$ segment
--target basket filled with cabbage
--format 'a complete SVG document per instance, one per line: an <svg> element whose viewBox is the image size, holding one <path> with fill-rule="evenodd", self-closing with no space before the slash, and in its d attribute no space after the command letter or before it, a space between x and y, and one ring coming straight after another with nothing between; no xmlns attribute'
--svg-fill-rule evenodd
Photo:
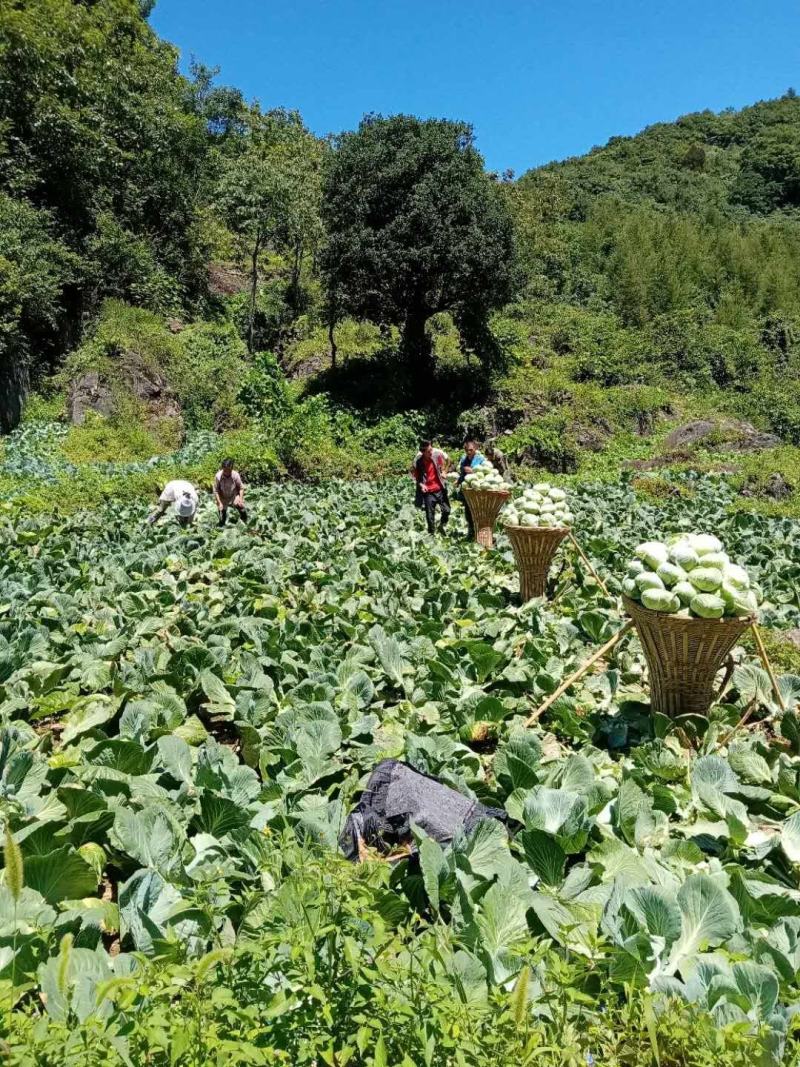
<svg viewBox="0 0 800 1067"><path fill-rule="evenodd" d="M523 601L546 595L546 583L552 560L559 546L568 533L575 518L569 509L566 491L547 483L539 483L525 489L521 495L507 505L503 513L504 527L512 546L520 578L520 592Z"/></svg>
<svg viewBox="0 0 800 1067"><path fill-rule="evenodd" d="M510 495L510 486L490 462L485 461L468 473L462 485L463 496L472 516L475 534L475 541L485 547L491 547L493 543L493 533L498 514Z"/></svg>
<svg viewBox="0 0 800 1067"><path fill-rule="evenodd" d="M650 675L652 709L670 716L684 712L704 713L715 699L714 684L717 673L740 636L757 618L758 594L744 568L732 562L715 536L706 534L687 534L665 542L651 541L638 545L623 583L623 604L634 622L642 644Z"/></svg>

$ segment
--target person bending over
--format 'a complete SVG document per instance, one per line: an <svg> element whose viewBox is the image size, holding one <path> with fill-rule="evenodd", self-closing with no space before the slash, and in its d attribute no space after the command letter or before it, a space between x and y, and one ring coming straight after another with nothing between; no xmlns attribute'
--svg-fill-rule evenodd
<svg viewBox="0 0 800 1067"><path fill-rule="evenodd" d="M215 475L213 486L213 492L219 515L219 525L222 526L226 524L228 508L233 507L238 511L242 521L247 521L247 513L244 503L244 485L239 472L234 469L234 461L230 458L225 458L222 463L221 469Z"/></svg>
<svg viewBox="0 0 800 1067"><path fill-rule="evenodd" d="M416 483L416 493L415 502L416 506L424 509L428 531L432 535L436 533L435 518L435 511L438 506L440 510L440 530L444 531L451 511L448 492L445 482L448 464L448 456L441 449L433 448L431 440L423 440L412 465L411 474Z"/></svg>
<svg viewBox="0 0 800 1067"><path fill-rule="evenodd" d="M157 509L149 515L146 523L153 526L165 513L172 505L177 519L181 525L187 526L192 524L198 507L198 493L194 486L186 480L177 479L168 482L160 496Z"/></svg>
<svg viewBox="0 0 800 1067"><path fill-rule="evenodd" d="M486 457L493 465L500 474L507 480L511 479L511 473L509 461L505 453L497 446L496 442L493 438L487 444L485 453Z"/></svg>

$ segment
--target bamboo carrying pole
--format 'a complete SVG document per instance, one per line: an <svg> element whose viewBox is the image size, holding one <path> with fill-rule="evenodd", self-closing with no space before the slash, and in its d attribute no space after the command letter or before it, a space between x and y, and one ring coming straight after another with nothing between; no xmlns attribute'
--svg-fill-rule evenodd
<svg viewBox="0 0 800 1067"><path fill-rule="evenodd" d="M627 620L616 634L590 657L584 664L561 684L528 718L525 725L530 726L534 722L568 689L586 673L595 663L606 655L625 635L634 625L632 620Z"/></svg>
<svg viewBox="0 0 800 1067"><path fill-rule="evenodd" d="M568 535L573 545L584 563L600 586L607 597L611 598L611 594L602 580L581 548L577 540L571 530Z"/></svg>
<svg viewBox="0 0 800 1067"><path fill-rule="evenodd" d="M754 620L750 626L755 640L760 659L769 675L774 695L779 706L785 713L786 707L781 694L765 646L757 625ZM758 705L757 699L753 698L748 704L741 718L736 724L724 737L720 742L720 748L728 745L733 737L745 726Z"/></svg>
<svg viewBox="0 0 800 1067"><path fill-rule="evenodd" d="M783 712L787 710L781 694L759 630L755 621L752 622L751 628L761 660L768 673L777 702Z"/></svg>

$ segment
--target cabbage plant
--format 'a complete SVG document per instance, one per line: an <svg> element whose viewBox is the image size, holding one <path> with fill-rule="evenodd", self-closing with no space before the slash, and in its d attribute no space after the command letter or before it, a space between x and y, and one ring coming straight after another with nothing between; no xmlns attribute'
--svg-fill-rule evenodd
<svg viewBox="0 0 800 1067"><path fill-rule="evenodd" d="M674 537L665 542L653 540L639 543L629 564L621 586L625 595L652 611L686 617L713 619L727 617L756 617L761 600L759 590L744 567L731 561L718 537L707 534L689 533Z"/></svg>

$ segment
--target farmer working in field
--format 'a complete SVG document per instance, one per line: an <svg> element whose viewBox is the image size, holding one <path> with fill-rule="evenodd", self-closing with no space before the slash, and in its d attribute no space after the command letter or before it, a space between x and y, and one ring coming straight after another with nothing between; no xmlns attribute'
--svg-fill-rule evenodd
<svg viewBox="0 0 800 1067"><path fill-rule="evenodd" d="M471 439L467 439L464 443L464 453L459 462L459 474L458 485L461 486L470 470L479 466L485 462L485 457L477 448L476 442Z"/></svg>
<svg viewBox="0 0 800 1067"><path fill-rule="evenodd" d="M198 493L194 486L188 481L178 479L168 482L160 496L157 509L151 513L147 520L148 525L156 523L172 505L177 519L181 525L188 526L193 522L198 506Z"/></svg>
<svg viewBox="0 0 800 1067"><path fill-rule="evenodd" d="M459 474L457 485L460 489L470 471L485 462L485 457L477 448L476 442L468 438L464 443L464 453L459 462ZM464 500L466 521L470 540L474 539L475 533L473 520L469 506L461 493L459 493L460 499Z"/></svg>
<svg viewBox="0 0 800 1067"><path fill-rule="evenodd" d="M432 441L423 440L411 468L411 475L416 481L416 506L424 509L429 533L435 535L435 508L440 507L440 530L444 530L450 514L450 505L448 492L445 481L449 461L445 452L432 446Z"/></svg>
<svg viewBox="0 0 800 1067"><path fill-rule="evenodd" d="M510 471L509 462L505 454L497 445L495 439L490 439L487 443L485 454L487 458L504 478L508 479L510 475Z"/></svg>
<svg viewBox="0 0 800 1067"><path fill-rule="evenodd" d="M234 462L232 458L227 458L222 461L222 466L215 476L213 486L213 492L219 515L219 525L224 526L227 519L228 508L233 507L238 511L242 521L247 521L247 514L244 503L244 488L242 479L238 471L234 470Z"/></svg>

